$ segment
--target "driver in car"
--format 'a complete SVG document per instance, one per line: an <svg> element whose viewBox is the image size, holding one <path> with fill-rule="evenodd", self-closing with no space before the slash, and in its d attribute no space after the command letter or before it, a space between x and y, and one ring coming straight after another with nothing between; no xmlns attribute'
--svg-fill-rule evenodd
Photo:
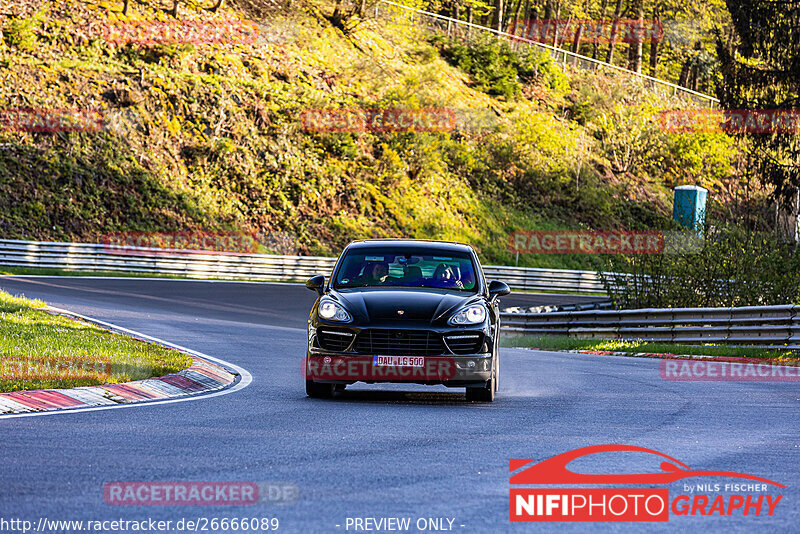
<svg viewBox="0 0 800 534"><path fill-rule="evenodd" d="M437 286L444 288L454 288L463 289L464 287L463 283L459 280L451 266L443 263L438 265L434 273L434 277L433 278Z"/></svg>
<svg viewBox="0 0 800 534"><path fill-rule="evenodd" d="M384 283L388 276L388 265L384 262L376 262L366 267L361 280L361 284L366 285L379 285Z"/></svg>

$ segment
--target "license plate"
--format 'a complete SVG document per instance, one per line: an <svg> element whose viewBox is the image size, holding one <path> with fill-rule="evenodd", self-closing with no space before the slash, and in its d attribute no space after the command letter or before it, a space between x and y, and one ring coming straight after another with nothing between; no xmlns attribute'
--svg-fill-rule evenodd
<svg viewBox="0 0 800 534"><path fill-rule="evenodd" d="M377 355L373 357L373 366L378 367L388 366L411 367L424 367L424 357L400 356L379 356Z"/></svg>

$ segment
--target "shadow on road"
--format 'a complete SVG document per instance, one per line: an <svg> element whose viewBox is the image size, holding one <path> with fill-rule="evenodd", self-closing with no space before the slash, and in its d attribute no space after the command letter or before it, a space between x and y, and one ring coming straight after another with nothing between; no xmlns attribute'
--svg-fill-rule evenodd
<svg viewBox="0 0 800 534"><path fill-rule="evenodd" d="M343 402L368 403L382 403L422 405L462 405L485 404L467 401L463 392L454 393L444 392L412 392L377 390L372 391L360 390L346 390L342 392L337 392L332 399L308 399L320 402Z"/></svg>

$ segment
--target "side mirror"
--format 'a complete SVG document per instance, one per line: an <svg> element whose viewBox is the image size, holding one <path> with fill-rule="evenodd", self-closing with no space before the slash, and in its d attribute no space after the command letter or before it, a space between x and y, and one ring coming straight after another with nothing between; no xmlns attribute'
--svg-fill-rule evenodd
<svg viewBox="0 0 800 534"><path fill-rule="evenodd" d="M489 293L490 301L493 301L499 297L509 294L511 291L509 287L505 282L497 281L490 281L488 288Z"/></svg>
<svg viewBox="0 0 800 534"><path fill-rule="evenodd" d="M319 296L323 296L324 289L325 277L322 275L316 275L306 281L306 287L317 292Z"/></svg>

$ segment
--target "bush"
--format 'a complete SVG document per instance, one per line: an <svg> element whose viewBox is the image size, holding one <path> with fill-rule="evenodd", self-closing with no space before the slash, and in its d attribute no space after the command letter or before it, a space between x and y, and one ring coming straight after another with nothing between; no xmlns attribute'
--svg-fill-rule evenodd
<svg viewBox="0 0 800 534"><path fill-rule="evenodd" d="M601 274L606 290L618 308L668 307L758 306L797 303L800 299L800 254L793 244L780 241L770 233L748 231L739 227L728 225L708 228L703 249L695 254L667 254L611 257L605 267L607 271L627 274Z"/></svg>
<svg viewBox="0 0 800 534"><path fill-rule="evenodd" d="M10 47L14 47L20 50L29 51L34 49L36 40L35 31L37 20L36 18L29 18L25 19L17 18L13 18L3 26L1 34L6 45Z"/></svg>
<svg viewBox="0 0 800 534"><path fill-rule="evenodd" d="M523 84L538 83L559 94L567 91L568 85L565 75L554 63L549 55L537 52L527 51L519 53L512 50L508 43L491 37L481 36L466 44L437 36L431 41L440 48L443 56L447 61L468 73L478 89L490 95L502 97L509 100L515 98L521 93Z"/></svg>
<svg viewBox="0 0 800 534"><path fill-rule="evenodd" d="M739 146L742 142L723 132L700 132L694 133L665 134L661 147L662 153L657 161L661 165L657 168L648 168L652 176L661 171L665 184L675 184L685 182L696 183L710 189L716 184L735 174L734 164L741 153ZM650 161L655 163L656 159Z"/></svg>
<svg viewBox="0 0 800 534"><path fill-rule="evenodd" d="M594 135L600 141L604 154L609 161L612 169L616 173L623 173L635 171L642 162L646 161L659 146L660 133L652 120L653 110L640 107L617 105L614 109L600 115L594 129Z"/></svg>
<svg viewBox="0 0 800 534"><path fill-rule="evenodd" d="M531 51L530 50L517 55L519 56L518 70L522 79L528 81L536 81L549 89L554 93L560 95L564 94L569 88L569 84L567 78L562 70L553 60L549 54Z"/></svg>

